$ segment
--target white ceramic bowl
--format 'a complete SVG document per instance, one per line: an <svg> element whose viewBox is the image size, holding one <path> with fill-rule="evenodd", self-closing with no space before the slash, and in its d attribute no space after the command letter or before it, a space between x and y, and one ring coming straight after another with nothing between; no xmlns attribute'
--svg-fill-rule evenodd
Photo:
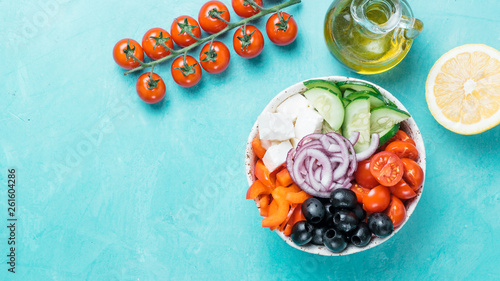
<svg viewBox="0 0 500 281"><path fill-rule="evenodd" d="M423 184L415 197L408 201L406 205L407 213L407 217L404 223L393 232L390 236L382 238L374 236L371 241L367 246L360 248L350 245L342 253L333 253L323 246L312 245L298 246L294 244L290 237L286 237L283 233L275 230L278 235L289 245L295 248L309 253L327 256L342 256L357 253L377 246L388 240L398 232L410 218L420 198L423 191ZM426 158L424 144L421 134L413 118L411 118L401 123L401 130L405 131L415 142L419 155L418 163L424 171L424 180L425 182L426 162ZM247 178L249 186L255 181L254 168L256 162L256 158L253 152L251 145L252 140L258 135L258 126L256 121L251 131L247 143L245 159L245 163ZM275 111L280 104L289 97L295 94L303 93L306 89L302 81L282 91L270 101L270 103L265 107L264 111ZM337 82L346 81L357 81L367 83L377 88L383 96L394 103L400 109L408 112L406 108L390 93L379 86L364 80L340 76L328 76L330 77L313 78Z"/></svg>

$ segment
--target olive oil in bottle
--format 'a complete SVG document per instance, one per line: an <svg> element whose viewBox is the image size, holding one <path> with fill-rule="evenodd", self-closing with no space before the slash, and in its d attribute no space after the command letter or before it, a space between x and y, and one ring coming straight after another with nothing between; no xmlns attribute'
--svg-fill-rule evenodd
<svg viewBox="0 0 500 281"><path fill-rule="evenodd" d="M325 21L325 38L329 49L338 60L351 69L362 74L373 74L385 71L395 66L403 59L410 49L414 38L419 34L423 26L422 22L414 18L408 5L405 0L336 0L328 10Z"/></svg>

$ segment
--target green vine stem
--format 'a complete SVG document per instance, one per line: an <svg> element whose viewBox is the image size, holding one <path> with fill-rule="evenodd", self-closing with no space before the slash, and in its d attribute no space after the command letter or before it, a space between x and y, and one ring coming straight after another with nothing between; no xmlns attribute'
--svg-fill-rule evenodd
<svg viewBox="0 0 500 281"><path fill-rule="evenodd" d="M262 17L268 14L280 11L284 8L297 4L301 2L301 0L290 0L286 2L269 8L262 8L260 12L248 18L243 19L238 22L228 24L228 26L219 32L198 40L198 41L189 46L172 52L167 56L158 60L153 61L146 63L141 62L141 66L135 68L127 71L123 74L125 75L151 67L161 63L179 55L186 53L191 50L205 43L210 41L219 36L235 28L246 24L249 22Z"/></svg>

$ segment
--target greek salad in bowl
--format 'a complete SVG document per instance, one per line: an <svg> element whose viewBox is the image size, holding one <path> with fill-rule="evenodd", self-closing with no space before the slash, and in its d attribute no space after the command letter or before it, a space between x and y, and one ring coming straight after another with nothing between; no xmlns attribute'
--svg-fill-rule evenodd
<svg viewBox="0 0 500 281"><path fill-rule="evenodd" d="M400 229L411 214L421 194L424 181L425 155L422 139L414 121L404 107L389 93L376 85L360 80L344 77L328 77L305 81L292 86L275 97L257 119L248 141L246 162L248 179L250 186L245 197L255 201L263 220L261 225L275 231L289 244L304 251L324 255L342 255L358 252L382 243Z"/></svg>

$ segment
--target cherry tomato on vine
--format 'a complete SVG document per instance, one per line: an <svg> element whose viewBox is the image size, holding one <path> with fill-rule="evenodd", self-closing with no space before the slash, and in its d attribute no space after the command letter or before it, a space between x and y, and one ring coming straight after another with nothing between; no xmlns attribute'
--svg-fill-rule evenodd
<svg viewBox="0 0 500 281"><path fill-rule="evenodd" d="M180 16L175 19L171 26L171 31L170 33L174 42L178 45L182 47L187 47L198 41L193 37L200 38L201 34L201 30L199 26L197 21L193 18L189 16Z"/></svg>
<svg viewBox="0 0 500 281"><path fill-rule="evenodd" d="M398 156L391 152L384 151L376 154L371 158L370 165L370 171L380 184L387 186L392 186L398 183L402 178L404 171L403 163Z"/></svg>
<svg viewBox="0 0 500 281"><path fill-rule="evenodd" d="M246 25L237 29L233 37L233 47L237 54L244 58L253 58L259 55L262 51L264 47L264 38L261 32L254 26L250 25Z"/></svg>
<svg viewBox="0 0 500 281"><path fill-rule="evenodd" d="M202 71L200 66L198 62L191 56L187 55L185 56L181 56L175 59L172 64L171 69L172 76L175 82L179 85L183 87L191 87L197 84L201 79L202 75Z"/></svg>
<svg viewBox="0 0 500 281"><path fill-rule="evenodd" d="M411 139L408 135L408 134L401 130L398 130L396 134L387 141L384 145L379 148L384 151L388 144L389 144L395 141L403 141L411 143L411 144L416 145L413 139Z"/></svg>
<svg viewBox="0 0 500 281"><path fill-rule="evenodd" d="M198 20L200 25L202 29L208 33L214 34L220 31L227 27L227 23L219 19L219 17L223 19L228 22L230 22L230 14L228 9L222 2L218 1L210 1L203 5L199 13Z"/></svg>
<svg viewBox="0 0 500 281"><path fill-rule="evenodd" d="M401 159L401 160L404 166L404 171L403 178L414 191L417 191L421 186L424 180L424 174L422 168L416 162L411 159L405 158Z"/></svg>
<svg viewBox="0 0 500 281"><path fill-rule="evenodd" d="M389 187L390 192L395 196L399 198L404 200L412 198L416 196L416 194L414 190L402 179L396 185Z"/></svg>
<svg viewBox="0 0 500 281"><path fill-rule="evenodd" d="M230 61L230 54L229 50L222 42L218 41L213 41L213 43L207 43L202 49L200 55L200 63L204 70L208 72L213 74L217 74L222 72L227 69Z"/></svg>
<svg viewBox="0 0 500 281"><path fill-rule="evenodd" d="M139 96L144 102L151 104L157 103L161 101L164 97L166 92L166 88L164 83L162 79L158 74L154 73L143 73L138 79L136 85L136 89Z"/></svg>
<svg viewBox="0 0 500 281"><path fill-rule="evenodd" d="M380 185L372 189L371 189L367 195L363 196L363 207L366 211L374 213L384 211L389 205L391 199L391 195L389 189L384 186Z"/></svg>
<svg viewBox="0 0 500 281"><path fill-rule="evenodd" d="M379 185L380 184L375 177L371 174L370 169L370 160L368 159L358 162L358 167L354 175L355 177L356 182L363 187L366 188L370 189L375 187Z"/></svg>
<svg viewBox="0 0 500 281"><path fill-rule="evenodd" d="M418 151L414 145L408 142L402 141L394 141L387 146L385 150L391 152L395 154L400 158L409 158L415 160L418 158Z"/></svg>
<svg viewBox="0 0 500 281"><path fill-rule="evenodd" d="M352 186L350 189L356 194L357 200L358 203L362 204L363 202L364 197L370 192L370 189L366 188L363 187L355 183Z"/></svg>
<svg viewBox="0 0 500 281"><path fill-rule="evenodd" d="M116 43L113 49L113 57L116 63L121 67L125 69L132 69L141 65L136 59L140 60L142 62L144 59L144 53L142 48L140 44L136 41L132 39L122 39Z"/></svg>
<svg viewBox="0 0 500 281"><path fill-rule="evenodd" d="M280 46L284 46L292 43L296 39L298 31L296 22L295 22L294 18L287 13L283 12L279 12L272 15L268 20L266 26L266 31L269 38L273 43Z"/></svg>
<svg viewBox="0 0 500 281"><path fill-rule="evenodd" d="M165 46L168 48L173 49L173 42L169 33L165 30L161 28L152 28L145 33L142 40L142 46L147 56L154 60L160 59L170 54L171 53L168 49L164 48Z"/></svg>
<svg viewBox="0 0 500 281"><path fill-rule="evenodd" d="M401 200L400 201L397 197L393 196L391 196L391 200L389 206L384 212L391 220L393 224L394 228L396 228L403 224L406 218L406 210L404 205Z"/></svg>
<svg viewBox="0 0 500 281"><path fill-rule="evenodd" d="M260 12L260 9L257 7L255 7L250 4L245 0L232 0L232 6L236 14L240 16L240 17L247 18L252 16ZM261 0L254 0L254 2L258 5L262 7L263 5L263 1Z"/></svg>

